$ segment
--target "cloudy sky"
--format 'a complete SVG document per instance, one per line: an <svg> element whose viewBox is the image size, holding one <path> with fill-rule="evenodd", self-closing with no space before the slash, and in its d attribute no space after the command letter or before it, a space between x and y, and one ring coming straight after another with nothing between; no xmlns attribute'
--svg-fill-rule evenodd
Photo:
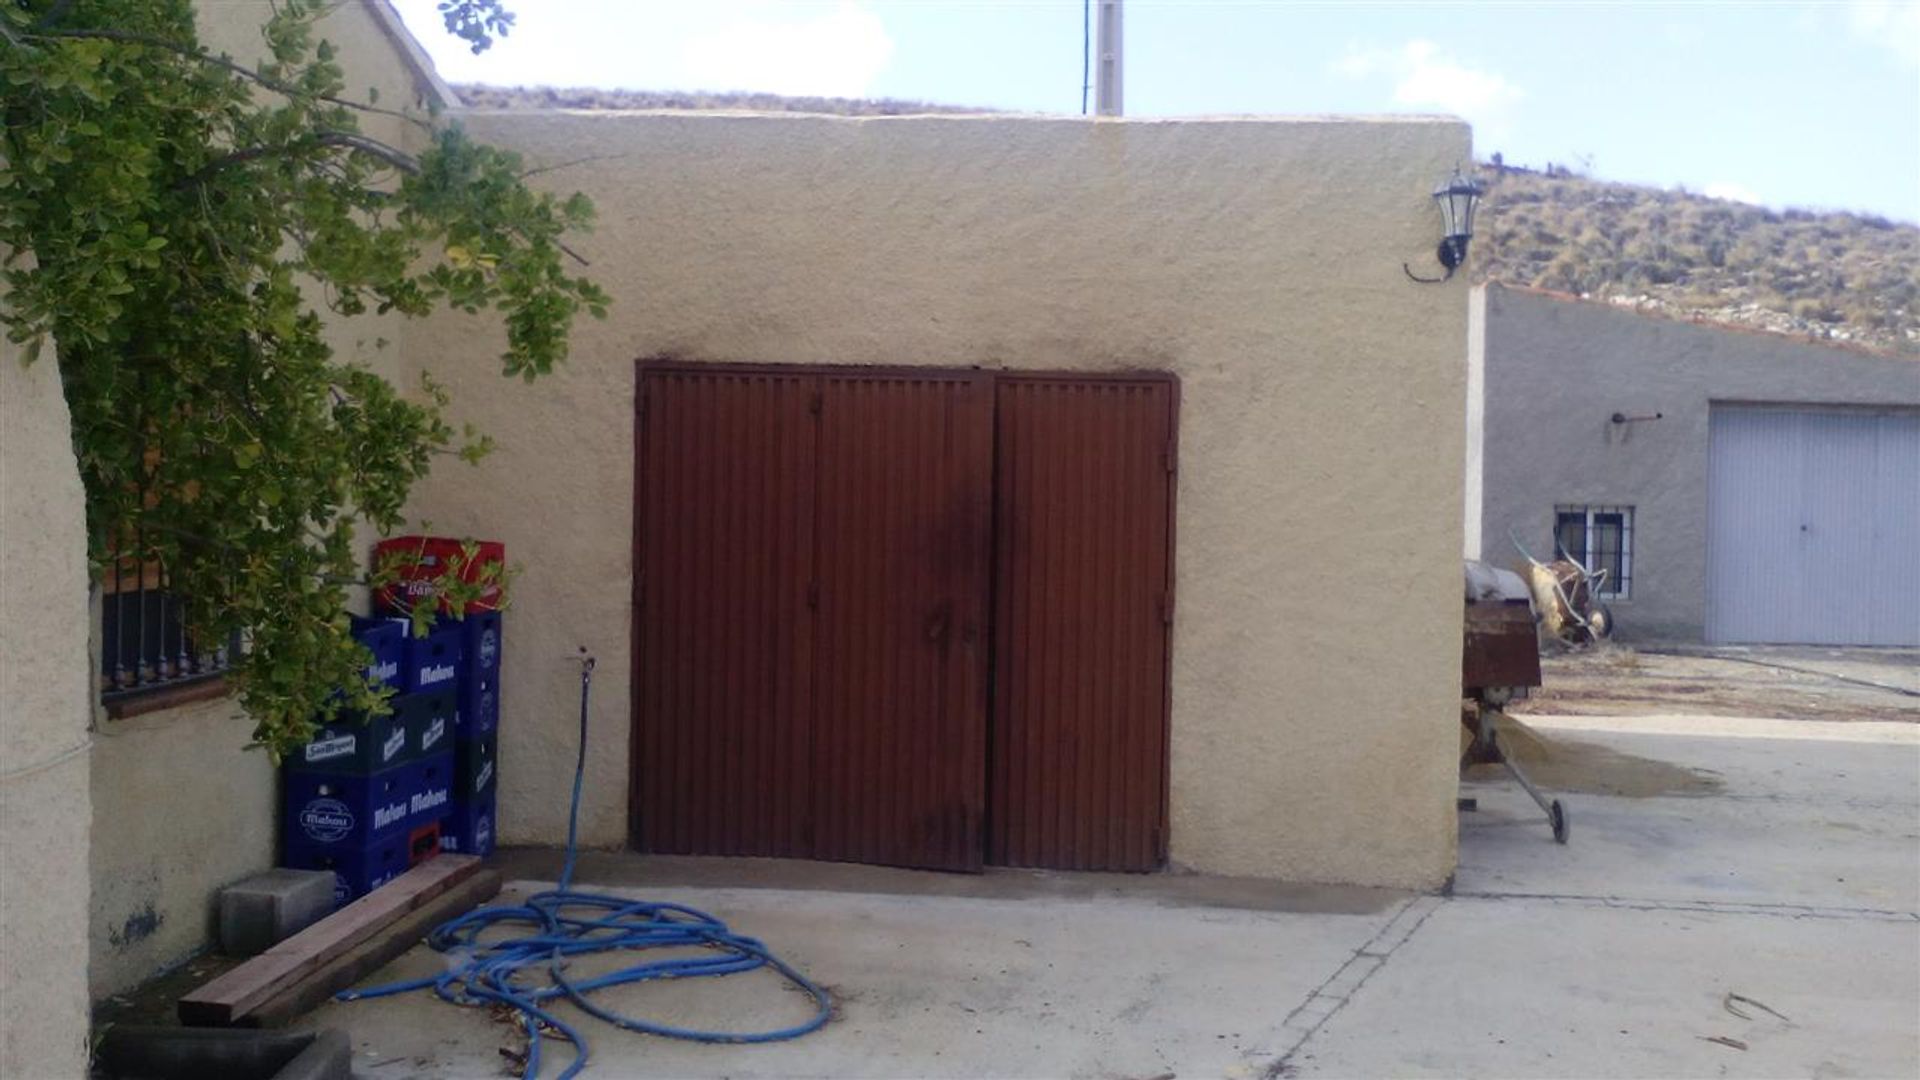
<svg viewBox="0 0 1920 1080"><path fill-rule="evenodd" d="M1477 151L1525 164L1566 163L1607 178L1672 186L1771 205L1854 209L1920 222L1920 2L1750 3L1326 3L1273 0L1128 0L1126 7L1126 102L1129 115L1451 112L1473 121ZM452 81L905 98L1037 112L1079 113L1081 102L1082 0L508 0L519 19L511 36L478 58L440 28L433 0L395 0L411 26Z"/></svg>

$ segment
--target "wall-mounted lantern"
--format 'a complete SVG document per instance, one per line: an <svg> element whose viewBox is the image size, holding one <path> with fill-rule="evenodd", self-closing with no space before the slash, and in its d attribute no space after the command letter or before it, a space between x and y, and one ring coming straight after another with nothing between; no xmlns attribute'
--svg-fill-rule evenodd
<svg viewBox="0 0 1920 1080"><path fill-rule="evenodd" d="M1442 216L1443 236L1436 253L1438 260L1445 269L1444 277L1426 278L1413 274L1409 266L1403 262L1403 270L1412 280L1423 283L1437 283L1450 279L1466 259L1475 209L1484 189L1476 179L1462 175L1457 165L1450 178L1431 193L1439 208Z"/></svg>

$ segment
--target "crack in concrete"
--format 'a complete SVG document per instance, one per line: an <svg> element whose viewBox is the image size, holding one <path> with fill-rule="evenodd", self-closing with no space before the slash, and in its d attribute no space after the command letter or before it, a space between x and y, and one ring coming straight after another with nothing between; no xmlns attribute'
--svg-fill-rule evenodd
<svg viewBox="0 0 1920 1080"><path fill-rule="evenodd" d="M1498 901L1505 900L1541 901L1587 907L1602 907L1622 910L1747 915L1802 919L1807 918L1897 922L1920 922L1920 912L1818 905L1700 900L1674 900L1640 899L1597 895L1455 890L1453 899Z"/></svg>
<svg viewBox="0 0 1920 1080"><path fill-rule="evenodd" d="M1766 803L1815 807L1834 807L1878 811L1900 811L1910 815L1920 809L1920 805L1905 799L1822 798L1800 794L1773 793L1730 794L1721 793L1709 797L1720 801ZM1697 796L1682 796L1678 798L1697 798Z"/></svg>
<svg viewBox="0 0 1920 1080"><path fill-rule="evenodd" d="M1522 900L1624 910L1895 922L1920 922L1920 912L1796 904L1779 904L1700 900L1660 901L1594 895L1455 890L1448 895L1432 894L1411 898L1367 941L1287 1014L1273 1034L1247 1053L1248 1064L1273 1052L1260 1047L1281 1043L1279 1053L1258 1074L1265 1080L1276 1080L1291 1074L1292 1059L1329 1020L1346 1006L1359 991L1434 914L1449 902Z"/></svg>
<svg viewBox="0 0 1920 1080"><path fill-rule="evenodd" d="M1270 1080L1287 1075L1293 1055L1333 1016L1339 1012L1377 971L1447 902L1447 897L1429 894L1410 899L1379 931L1353 951L1352 955L1287 1014L1271 1038L1260 1040L1263 1044L1284 1043L1284 1049L1259 1074L1266 1080ZM1254 1050L1248 1058L1265 1056L1265 1051Z"/></svg>

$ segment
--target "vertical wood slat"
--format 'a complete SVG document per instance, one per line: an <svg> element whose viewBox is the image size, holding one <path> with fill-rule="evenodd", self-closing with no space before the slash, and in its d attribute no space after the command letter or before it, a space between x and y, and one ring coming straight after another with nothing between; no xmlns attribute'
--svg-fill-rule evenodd
<svg viewBox="0 0 1920 1080"><path fill-rule="evenodd" d="M810 405L815 378L802 374L646 372L641 383L644 422L637 426L634 790L633 837L642 850L667 853L805 856L812 766L806 732L812 705L811 623L806 606L811 573L814 436Z"/></svg>
<svg viewBox="0 0 1920 1080"><path fill-rule="evenodd" d="M816 771L825 780L815 788L815 858L973 871L982 867L985 788L987 604L991 467L991 385L982 375L937 373L882 378L860 373L829 374L823 378L820 422L819 573L816 668L820 691L814 730Z"/></svg>
<svg viewBox="0 0 1920 1080"><path fill-rule="evenodd" d="M985 792L986 620L991 468L991 389L982 376L935 373L909 377L668 368L645 372L636 495L636 625L633 837L643 851L809 857L967 870L981 867Z"/></svg>
<svg viewBox="0 0 1920 1080"><path fill-rule="evenodd" d="M1168 679L1173 479L1171 469L1176 405L1171 380L1060 377L1002 377L996 403L994 706L992 712L988 861L997 864L1088 870L1149 870L1165 864L1167 835Z"/></svg>

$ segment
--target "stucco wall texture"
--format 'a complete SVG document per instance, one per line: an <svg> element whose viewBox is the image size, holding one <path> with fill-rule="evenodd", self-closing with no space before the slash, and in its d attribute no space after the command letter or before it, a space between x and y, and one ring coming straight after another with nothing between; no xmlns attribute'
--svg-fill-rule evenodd
<svg viewBox="0 0 1920 1080"><path fill-rule="evenodd" d="M99 715L92 773L93 821L90 988L95 997L122 991L195 954L213 937L213 897L220 887L274 865L277 852L278 789L277 774L263 753L246 749L253 725L232 701L215 701L115 721ZM349 96L363 101L374 87L383 106L398 108L417 102L426 88L420 75L403 61L400 44L382 27L377 1L339 5L319 23L319 35L336 44ZM327 319L326 333L337 358L357 360L397 380L406 325L402 318L371 316ZM265 50L258 31L269 11L267 0L228 0L196 7L203 45L251 63ZM418 150L417 128L393 116L361 116L362 130L397 147Z"/></svg>
<svg viewBox="0 0 1920 1080"><path fill-rule="evenodd" d="M1633 506L1632 598L1610 602L1621 639L1701 640L1705 628L1708 437L1710 402L1920 406L1920 361L1773 335L1652 317L1602 304L1495 286L1482 286L1474 300L1476 382L1484 385L1479 556L1502 566L1518 561L1508 530L1539 558L1551 551L1555 504ZM1660 420L1614 425L1609 418L1616 412Z"/></svg>
<svg viewBox="0 0 1920 1080"><path fill-rule="evenodd" d="M1201 871L1323 881L1435 886L1454 866L1466 287L1410 284L1400 263L1430 263L1438 226L1428 191L1469 150L1466 125L1442 118L1123 121L998 117L851 118L705 114L489 113L466 117L473 133L546 165L588 159L539 177L556 191L584 190L599 203L600 229L577 245L616 300L610 320L582 323L565 369L529 387L499 381L496 328L475 320L444 317L409 337L407 355L451 384L457 413L498 437L502 449L476 469L443 468L424 485L412 510L442 532L498 537L525 568L509 618L503 720L501 833L506 842L560 842L573 757L579 644L599 654L581 835L593 845L627 841L634 359L664 353L687 361L1171 371L1182 379L1172 711L1172 860Z"/></svg>
<svg viewBox="0 0 1920 1080"><path fill-rule="evenodd" d="M86 979L91 682L88 655L88 586L84 502L55 351L48 347L31 367L22 366L21 350L0 337L0 595L6 601L0 621L0 1077L81 1076L86 1072L88 1005Z"/></svg>

